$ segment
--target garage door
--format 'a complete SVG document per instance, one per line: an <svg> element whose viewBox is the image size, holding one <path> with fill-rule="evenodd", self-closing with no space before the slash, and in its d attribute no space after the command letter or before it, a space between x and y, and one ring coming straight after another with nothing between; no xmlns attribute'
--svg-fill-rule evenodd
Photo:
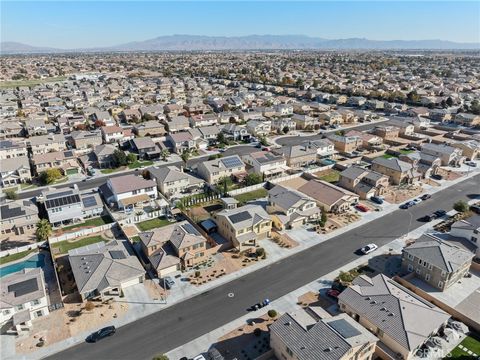
<svg viewBox="0 0 480 360"><path fill-rule="evenodd" d="M141 283L141 281L142 277L138 277L130 280L128 280L122 283L122 288L126 288L126 287Z"/></svg>
<svg viewBox="0 0 480 360"><path fill-rule="evenodd" d="M177 265L172 265L174 266L171 266L161 270L159 270L158 275L159 279L160 278L164 277L170 274L179 270Z"/></svg>

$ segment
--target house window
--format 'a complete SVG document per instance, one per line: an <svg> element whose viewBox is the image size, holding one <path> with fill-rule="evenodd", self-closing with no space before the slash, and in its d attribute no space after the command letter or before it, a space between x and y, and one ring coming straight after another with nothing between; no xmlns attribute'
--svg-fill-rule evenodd
<svg viewBox="0 0 480 360"><path fill-rule="evenodd" d="M426 274L425 279L427 281L431 280L430 279L430 274Z"/></svg>
<svg viewBox="0 0 480 360"><path fill-rule="evenodd" d="M21 305L16 306L16 309L20 311L24 309L23 304L19 304Z"/></svg>
<svg viewBox="0 0 480 360"><path fill-rule="evenodd" d="M10 310L6 309L8 310L4 310L3 313L3 315L7 315L10 314Z"/></svg>
<svg viewBox="0 0 480 360"><path fill-rule="evenodd" d="M432 270L433 269L433 265L432 264L428 264L428 270Z"/></svg>
<svg viewBox="0 0 480 360"><path fill-rule="evenodd" d="M408 266L408 271L411 272L415 269L413 267L410 263Z"/></svg>
<svg viewBox="0 0 480 360"><path fill-rule="evenodd" d="M446 277L447 273L444 271L441 272L441 276L442 278Z"/></svg>
<svg viewBox="0 0 480 360"><path fill-rule="evenodd" d="M33 306L40 304L40 301L37 299L36 299L32 301L31 304Z"/></svg>
<svg viewBox="0 0 480 360"><path fill-rule="evenodd" d="M416 271L417 274L420 274L421 271L420 268L417 268Z"/></svg>
<svg viewBox="0 0 480 360"><path fill-rule="evenodd" d="M36 317L42 317L43 316L43 312L40 310L35 312Z"/></svg>
<svg viewBox="0 0 480 360"><path fill-rule="evenodd" d="M438 282L438 287L441 288L443 288L443 282L441 281Z"/></svg>

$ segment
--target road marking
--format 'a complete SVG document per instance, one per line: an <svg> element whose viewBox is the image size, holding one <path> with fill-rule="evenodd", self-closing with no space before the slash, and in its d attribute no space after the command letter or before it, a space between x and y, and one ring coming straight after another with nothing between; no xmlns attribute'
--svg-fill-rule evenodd
<svg viewBox="0 0 480 360"><path fill-rule="evenodd" d="M234 294L235 293L231 292L230 293L229 292L227 296L231 298L235 297L234 296Z"/></svg>

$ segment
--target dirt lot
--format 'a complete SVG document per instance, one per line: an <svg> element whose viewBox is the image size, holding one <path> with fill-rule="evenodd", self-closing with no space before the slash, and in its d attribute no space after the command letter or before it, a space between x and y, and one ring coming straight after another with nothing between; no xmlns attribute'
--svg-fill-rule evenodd
<svg viewBox="0 0 480 360"><path fill-rule="evenodd" d="M52 312L47 316L34 321L32 331L25 337L19 337L16 342L16 351L19 353L26 353L36 351L39 342L44 342L44 346L69 338L71 336L75 336L85 331L92 331L103 326L108 321L116 317L120 317L124 315L128 309L127 305L114 302L107 304L95 302L95 308L91 311L84 310L84 304L65 304L65 308Z"/></svg>
<svg viewBox="0 0 480 360"><path fill-rule="evenodd" d="M308 182L309 181L301 177L300 177L279 183L280 185L288 187L295 189L297 189L299 188Z"/></svg>
<svg viewBox="0 0 480 360"><path fill-rule="evenodd" d="M423 191L421 184L410 184L412 185L395 186L391 186L383 196L386 201L392 203L398 204L403 202L409 199L420 195Z"/></svg>
<svg viewBox="0 0 480 360"><path fill-rule="evenodd" d="M359 220L361 216L359 214L352 212L349 212L341 214L328 214L328 219L326 224L324 228L320 230L319 234L326 234Z"/></svg>
<svg viewBox="0 0 480 360"><path fill-rule="evenodd" d="M239 327L220 338L218 340L214 345L227 360L236 359L253 359L257 357L270 349L269 344L269 336L268 327L275 321L266 315L266 314L258 318L251 319L250 323ZM261 329L257 337L254 333L255 329Z"/></svg>
<svg viewBox="0 0 480 360"><path fill-rule="evenodd" d="M326 310L327 309L331 306L335 304L335 301L328 298L322 296L318 293L311 292L307 292L299 297L298 300L298 304L302 306L302 307L315 306L319 306Z"/></svg>
<svg viewBox="0 0 480 360"><path fill-rule="evenodd" d="M271 240L281 247L288 248L292 248L298 246L298 243L289 236L290 235L285 234L281 234L275 231L272 231L272 238Z"/></svg>
<svg viewBox="0 0 480 360"><path fill-rule="evenodd" d="M137 230L136 226L126 226L122 228L126 236L130 238L136 236L138 233L138 228Z"/></svg>
<svg viewBox="0 0 480 360"><path fill-rule="evenodd" d="M443 168L439 168L437 172L440 175L446 180L452 181L457 179L465 175L465 173L464 172L454 171L448 170Z"/></svg>
<svg viewBox="0 0 480 360"><path fill-rule="evenodd" d="M422 182L428 185L436 187L440 186L440 184L434 180L430 178L424 178L426 179L422 179Z"/></svg>
<svg viewBox="0 0 480 360"><path fill-rule="evenodd" d="M16 248L22 246L29 245L37 242L37 239L34 233L30 234L16 235L12 233L8 234L0 234L0 250L6 250Z"/></svg>

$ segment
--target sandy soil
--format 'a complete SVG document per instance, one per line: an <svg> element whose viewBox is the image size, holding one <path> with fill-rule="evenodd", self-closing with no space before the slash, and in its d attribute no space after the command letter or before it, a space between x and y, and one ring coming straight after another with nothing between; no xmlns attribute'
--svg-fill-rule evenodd
<svg viewBox="0 0 480 360"><path fill-rule="evenodd" d="M420 195L423 191L421 184L411 184L413 185L401 186L391 186L386 192L383 196L386 201L392 203L398 204L403 202L409 199Z"/></svg>

